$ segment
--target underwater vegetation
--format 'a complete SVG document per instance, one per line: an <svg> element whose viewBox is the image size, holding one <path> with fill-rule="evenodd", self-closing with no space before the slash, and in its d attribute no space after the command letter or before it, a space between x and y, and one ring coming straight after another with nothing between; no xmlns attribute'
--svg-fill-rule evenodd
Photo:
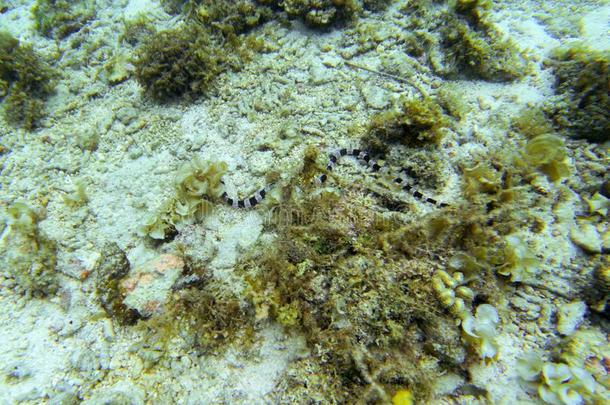
<svg viewBox="0 0 610 405"><path fill-rule="evenodd" d="M523 156L524 160L531 166L544 173L551 181L555 182L570 175L570 168L567 162L567 150L563 141L560 137L552 134L543 134L530 139L525 146Z"/></svg>
<svg viewBox="0 0 610 405"><path fill-rule="evenodd" d="M57 245L45 236L39 228L39 222L43 219L41 213L33 209L24 203L17 202L6 208L5 219L1 241L3 267L7 272L6 277L14 279L18 290L30 296L43 296L55 293L58 287L55 274L56 256Z"/></svg>
<svg viewBox="0 0 610 405"><path fill-rule="evenodd" d="M195 98L207 92L218 75L229 69L238 70L250 59L253 52L260 52L266 49L264 40L255 36L241 33L237 26L222 19L229 28L225 29L223 24L205 23L190 17L187 22L173 29L156 32L148 26L145 20L135 21L131 25L126 25L124 39L133 42L142 41L135 54L135 76L139 84L143 86L146 95L159 102L167 101L181 97ZM152 33L143 40L142 31ZM214 2L214 7L221 7ZM232 15L226 17L231 21Z"/></svg>
<svg viewBox="0 0 610 405"><path fill-rule="evenodd" d="M0 98L3 102L3 111L5 119L12 124L29 130L33 129L44 114L44 101L54 90L53 80L55 73L33 49L30 45L20 43L16 38L5 32L0 32Z"/></svg>
<svg viewBox="0 0 610 405"><path fill-rule="evenodd" d="M96 266L94 271L95 277L95 288L101 304L108 316L122 324L130 325L135 323L139 317L139 315L136 310L128 308L124 303L124 292L121 287L121 281L128 275L130 268L128 260L124 252L120 249L116 243L109 243L104 246L104 256Z"/></svg>
<svg viewBox="0 0 610 405"><path fill-rule="evenodd" d="M373 152L386 154L387 146L396 143L412 147L422 146L427 144L438 145L444 136L444 131L449 125L449 119L436 100L430 97L426 97L422 99L401 99L392 109L376 114L371 120L368 133L365 141Z"/></svg>
<svg viewBox="0 0 610 405"><path fill-rule="evenodd" d="M218 283L200 281L210 279L205 275L199 282L178 291L171 296L172 303L164 312L147 320L142 320L135 326L146 333L141 345L140 356L143 360L147 369L154 367L159 361L165 361L171 340L178 334L187 340L187 344L195 350L201 353L212 353L220 351L230 343L239 339L241 349L246 350L253 342L253 327L251 310L242 299L225 286ZM184 275L192 275L197 272L201 273L205 270L187 268Z"/></svg>
<svg viewBox="0 0 610 405"><path fill-rule="evenodd" d="M237 34L242 33L272 19L285 20L286 16L301 19L309 26L315 28L324 28L352 20L361 9L361 3L355 0L251 0L229 1L199 0L163 0L162 4L168 12L175 13L181 12L193 19L222 31L225 35L230 33ZM387 0L365 0L362 5L368 10L381 10L390 2Z"/></svg>
<svg viewBox="0 0 610 405"><path fill-rule="evenodd" d="M610 386L606 374L604 364L610 351L610 346L605 335L601 332L589 329L581 329L562 343L560 350L551 361L545 361L538 354L534 353L519 360L517 370L524 386L531 392L538 395L545 403L566 405L588 403L604 403L608 397Z"/></svg>
<svg viewBox="0 0 610 405"><path fill-rule="evenodd" d="M337 22L351 20L361 8L361 3L353 1L256 1L246 0L234 2L200 0L196 1L165 1L164 6L170 11L183 13L187 22L184 26L155 33L138 49L135 63L137 80L144 88L147 95L159 102L182 96L195 96L206 93L214 78L229 68L237 69L250 57L245 49L259 51L265 48L264 39L254 39L245 34L254 28L278 16L278 10L283 10L288 16L302 18L307 24L318 27L327 27ZM527 58L511 41L501 36L495 27L485 18L490 2L472 1L461 1L438 7L427 2L417 1L405 5L407 36L407 52L417 56L427 55L427 61L435 73L449 78L472 77L495 81L512 80L527 73ZM374 9L383 8L384 2L368 2L363 6ZM440 138L429 131L420 136Z"/></svg>
<svg viewBox="0 0 610 405"><path fill-rule="evenodd" d="M436 379L445 373L466 374L469 361L494 361L502 351L497 339L501 332L505 285L527 283L539 272L543 260L521 230L541 231L545 227L527 212L531 202L526 196L536 175L559 181L568 173L566 145L554 135L532 129L529 140L473 159L462 167L464 201L415 219L403 211L410 203L396 204L401 197L383 186L383 179L348 183L332 175L329 187L320 188L315 181L325 163L315 147L306 148L301 164L263 205L272 217L269 228L277 236L272 240L261 241L241 258L234 274L245 284L229 289L207 272L204 263L194 263L185 252L184 262L189 263L183 275L196 281L177 292L164 314L138 323L149 332L150 346L165 347L178 331L201 350L218 349L236 339L248 345L257 326L273 321L304 336L311 354L291 364L276 393L278 402L313 396L336 404L352 400L388 402L403 396L419 402L431 398ZM420 147L419 153L431 157L435 150L420 146L435 145L452 122L434 98L419 100L400 100L395 109L372 117L362 141L378 151L388 152L391 148ZM175 196L142 227L142 234L164 241L180 230L180 226L198 220L199 204L203 195L206 206L217 201L225 166L221 163L195 161L182 167L176 181ZM430 171L441 172L442 162L431 163ZM397 167L411 166L405 161L391 161ZM152 355L151 367L163 356ZM513 126L527 128L523 119Z"/></svg>
<svg viewBox="0 0 610 405"><path fill-rule="evenodd" d="M95 14L95 2L92 0L68 1L62 0L36 0L31 10L35 24L35 28L42 34L47 37L61 40L78 31L90 20L94 18Z"/></svg>
<svg viewBox="0 0 610 405"><path fill-rule="evenodd" d="M351 182L332 175L326 188L312 185L324 164L315 147L306 150L302 164L261 208L283 218L267 228L276 238L262 241L242 257L234 274L244 285L225 285L188 254L201 246L182 247L172 241L161 248L177 250L184 258L183 282L160 313L146 319L125 304L123 282L130 270L125 253L114 243L103 247L104 256L94 269L96 293L106 314L121 325L133 325L146 332L141 344L134 345L147 370L168 358L172 338L179 334L199 353L216 353L237 340L246 351L258 327L272 321L306 338L309 353L290 366L275 393L277 402L311 401L333 403L424 403L432 397L436 380L447 373L466 377L470 363L495 361L503 350L498 343L505 311L505 287L518 288L541 271L542 255L520 230L526 228L535 233L545 227L527 211L532 201L524 199L537 175L557 184L570 174L567 148L545 117L526 111L512 125L528 139L513 150L500 150L461 165L462 195L448 207L415 218L406 210L419 204L382 187L383 179ZM133 45L142 43L136 62L136 78L151 99L162 101L205 94L221 72L238 64L232 40L269 19L279 8L313 26L324 27L352 17L357 10L350 1L249 1L227 2L199 1L163 1L190 15L189 24L157 33L144 19L126 25L123 40ZM510 80L525 74L527 61L512 43L499 37L485 19L490 1L463 0L450 3L453 17L444 16L431 37L415 31L425 39L418 51L412 42L409 51L425 53L432 69L449 77L471 77L489 80ZM373 115L362 141L373 152L386 155L394 148L413 148L430 163L424 171L440 178L445 167L431 154L453 123L442 100L427 96L421 99L400 99L392 109ZM141 226L139 235L165 242L204 217L221 199L221 178L228 168L224 163L195 159L178 169L170 198ZM55 264L55 245L43 237L38 226L41 215L18 202L9 209L3 239L15 253L7 258L19 288L41 295L52 293L56 288L52 271ZM570 403L603 395L592 379L602 374L592 368L588 357L573 362L564 354L550 361L531 361L526 379L545 401ZM79 207L88 200L83 184L76 183L74 193L63 197L67 206ZM439 12L435 2L409 2L421 18L431 18ZM608 269L602 265L596 271L596 279L608 292ZM98 139L78 139L81 149L95 150ZM598 197L590 200L591 211L605 210L605 202ZM414 161L394 158L393 165L411 167ZM365 1L365 7L380 8L388 2ZM49 36L70 35L51 29ZM458 17L443 28L443 22Z"/></svg>
<svg viewBox="0 0 610 405"><path fill-rule="evenodd" d="M576 138L582 138L595 142L603 142L610 139L610 98L608 90L610 73L609 68L610 52L594 51L581 44L573 44L568 46L556 49L546 63L554 72L556 79L556 94L545 106L545 110L557 127L566 131L567 135Z"/></svg>
<svg viewBox="0 0 610 405"><path fill-rule="evenodd" d="M359 4L353 0L285 0L279 3L284 11L290 16L302 18L306 24L315 27L325 27L330 25L339 21L345 21L354 17L359 8Z"/></svg>
<svg viewBox="0 0 610 405"><path fill-rule="evenodd" d="M175 195L165 202L156 214L150 215L140 227L139 232L141 236L148 236L154 239L163 240L173 235L183 227L200 220L212 209L212 202L218 202L221 191L221 179L227 169L225 162L212 162L196 158L181 167L178 172L175 183Z"/></svg>
<svg viewBox="0 0 610 405"><path fill-rule="evenodd" d="M119 39L133 46L134 46L143 42L149 37L156 33L156 28L150 19L144 14L139 14L138 16L132 19L127 19L123 21L123 30Z"/></svg>
<svg viewBox="0 0 610 405"><path fill-rule="evenodd" d="M325 189L315 194L304 185L315 165L315 155L309 151L295 180L301 187L301 194L295 195L290 184L281 193L283 199L277 203L284 220L274 229L278 235L276 242L260 247L244 260L240 268L249 284L249 300L254 309L257 322L272 320L305 334L312 356L296 363L288 372L289 379L283 385L280 400L290 400L314 392L337 404L354 397L366 401L388 401L402 390L409 390L419 402L429 397L435 379L443 372L457 371L468 354L493 360L500 351L496 342L500 321L496 305L502 278L496 278L494 268L508 275L538 263L525 246L524 253L515 253L508 235L519 226L518 220L510 216L513 204L506 200L488 213L489 197L463 210L440 210L414 222L406 221L399 212L388 211L383 205L384 199L370 195L365 185L338 192ZM462 322L462 329L456 327L456 321ZM499 184L497 194L505 185Z"/></svg>
<svg viewBox="0 0 610 405"><path fill-rule="evenodd" d="M227 67L228 60L226 56L216 44L208 31L196 26L190 26L186 28L179 28L158 32L151 37L138 49L135 62L135 78L144 87L146 95L158 101L164 101L185 95L195 96L205 92L214 78Z"/></svg>
<svg viewBox="0 0 610 405"><path fill-rule="evenodd" d="M184 2L182 9L188 18L199 23L203 26L220 32L225 36L233 36L245 33L249 30L261 25L274 17L274 11L260 1L247 0L231 1L199 0Z"/></svg>
<svg viewBox="0 0 610 405"><path fill-rule="evenodd" d="M408 31L406 41L406 52L415 57L424 58L435 73L447 78L453 79L461 77L494 81L508 81L524 76L528 71L527 57L512 40L504 37L487 17L487 13L491 6L490 1L450 1L440 6L432 2L418 0L409 3L401 10L406 16L405 27Z"/></svg>

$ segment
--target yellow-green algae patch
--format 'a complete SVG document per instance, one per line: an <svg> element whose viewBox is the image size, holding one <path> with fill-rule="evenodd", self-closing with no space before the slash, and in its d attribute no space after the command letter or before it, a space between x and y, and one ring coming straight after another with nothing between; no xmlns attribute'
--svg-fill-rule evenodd
<svg viewBox="0 0 610 405"><path fill-rule="evenodd" d="M610 51L603 51L591 50L583 44L576 43L556 49L546 63L552 70L556 78L556 95L546 104L545 108L555 124L561 129L566 131L568 135L577 138L583 138L596 142L603 142L610 139L610 99L608 87Z"/></svg>
<svg viewBox="0 0 610 405"><path fill-rule="evenodd" d="M30 296L42 296L55 293L59 287L55 272L57 247L55 242L46 237L39 227L39 223L43 218L43 211L34 209L22 202L16 202L7 208L4 214L4 223L1 242L3 267L8 270L7 277L15 279L18 290Z"/></svg>
<svg viewBox="0 0 610 405"><path fill-rule="evenodd" d="M53 81L55 74L51 67L39 56L31 45L22 43L7 32L0 32L0 98L3 102L3 111L5 119L10 123L16 126L20 126L28 130L33 129L44 115L45 99L53 92L54 86Z"/></svg>

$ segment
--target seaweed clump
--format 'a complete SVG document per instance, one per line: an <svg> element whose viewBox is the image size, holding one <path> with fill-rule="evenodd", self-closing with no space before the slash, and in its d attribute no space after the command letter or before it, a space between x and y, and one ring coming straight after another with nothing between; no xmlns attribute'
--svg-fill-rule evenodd
<svg viewBox="0 0 610 405"><path fill-rule="evenodd" d="M246 32L272 19L274 15L272 8L258 3L264 3L251 0L228 1L206 0L197 0L188 4L186 12L193 19L220 32L225 36L235 36Z"/></svg>
<svg viewBox="0 0 610 405"><path fill-rule="evenodd" d="M212 208L211 202L215 201L220 197L221 189L221 180L227 168L225 162L211 162L196 158L182 166L178 172L175 184L175 195L165 202L156 214L149 215L139 230L140 235L149 236L154 239L163 240L175 234L185 226L202 219Z"/></svg>
<svg viewBox="0 0 610 405"><path fill-rule="evenodd" d="M93 0L70 1L60 0L37 0L31 10L33 18L35 22L35 28L41 33L47 37L61 40L74 33L79 31L85 24L95 16L95 4Z"/></svg>
<svg viewBox="0 0 610 405"><path fill-rule="evenodd" d="M135 323L140 315L136 310L128 308L123 302L125 295L121 287L121 281L129 274L130 266L128 260L124 252L120 249L116 243L109 243L104 246L103 253L105 254L95 269L96 283L96 292L100 300L101 305L109 316L122 324L130 325Z"/></svg>
<svg viewBox="0 0 610 405"><path fill-rule="evenodd" d="M143 86L147 95L158 101L167 101L185 95L194 97L204 93L209 87L213 79L229 66L229 58L218 46L209 32L197 26L191 25L183 28L161 31L150 37L137 52L135 63L135 73L137 81Z"/></svg>
<svg viewBox="0 0 610 405"><path fill-rule="evenodd" d="M425 58L434 72L448 78L464 77L494 81L509 81L524 76L528 70L528 61L526 55L520 51L514 42L504 37L488 17L491 2L475 0L460 0L440 7L432 2L417 1L409 3L402 11L409 13L406 27L409 31L405 40L408 53L419 58Z"/></svg>
<svg viewBox="0 0 610 405"><path fill-rule="evenodd" d="M352 19L360 9L360 4L354 0L250 0L228 1L202 0L162 0L163 5L168 12L175 13L181 12L192 19L221 32L225 35L239 34L245 32L277 17L279 11L284 11L288 16L302 19L309 27L324 28ZM388 0L366 0L363 5L368 9L380 9L387 5Z"/></svg>
<svg viewBox="0 0 610 405"><path fill-rule="evenodd" d="M53 70L36 54L30 45L21 44L17 39L5 32L0 32L0 99L4 99L4 117L11 124L23 127L28 130L33 129L44 113L44 101L52 92L54 88L52 81L54 74Z"/></svg>
<svg viewBox="0 0 610 405"><path fill-rule="evenodd" d="M301 18L309 25L313 27L327 27L334 23L351 19L359 9L359 5L353 0L285 0L280 4L288 15Z"/></svg>
<svg viewBox="0 0 610 405"><path fill-rule="evenodd" d="M55 274L56 258L56 244L42 233L39 228L39 223L42 219L42 215L24 203L16 202L6 210L5 229L1 242L4 253L2 254L3 268L9 269L8 277L14 279L21 290L26 294L32 296L44 296L55 293L58 287Z"/></svg>
<svg viewBox="0 0 610 405"><path fill-rule="evenodd" d="M253 317L251 311L246 302L225 286L215 282L185 287L173 294L171 304L166 304L164 312L151 318L138 323L137 328L147 331L146 336L142 344L146 349L142 351L141 355L145 361L145 366L149 368L160 361L171 360L169 356L163 357L170 351L166 349L177 336L185 340L187 345L202 353L218 352L227 347L232 341L239 340L241 347L246 349L253 341ZM193 269L187 269L187 273L192 274ZM152 353L145 350L155 350Z"/></svg>
<svg viewBox="0 0 610 405"><path fill-rule="evenodd" d="M453 252L494 243L485 224L489 218L477 209L459 212L441 211L413 222L378 205L380 201L358 185L339 193L328 191L295 193L289 184L282 194L283 201L272 211L280 220L272 222L278 237L269 245L262 246L240 263L239 272L249 283L248 296L258 322L272 320L291 330L298 330L305 335L312 355L293 364L279 390L277 402L298 402L303 398L322 397L329 402L338 403L356 400L364 403L391 402L392 396L404 390L412 392L417 402L430 400L433 382L443 372L460 369L466 355L459 328L455 327L455 316L444 307L437 297L433 282L436 272L441 271ZM464 308L465 313L474 313L471 305L493 299L496 280L494 274L481 267L474 273L467 289L470 297ZM307 178L312 167L309 157L296 179Z"/></svg>
<svg viewBox="0 0 610 405"><path fill-rule="evenodd" d="M570 169L567 160L567 150L562 139L555 135L549 134L542 134L528 141L524 149L523 157L530 166L536 168L548 176L550 180L556 182L570 174Z"/></svg>
<svg viewBox="0 0 610 405"><path fill-rule="evenodd" d="M417 147L430 144L438 145L442 139L450 122L448 117L435 99L427 97L422 100L416 99L402 99L395 108L375 115L371 120L365 142L369 144L372 152L385 154L388 143L397 143L412 147Z"/></svg>
<svg viewBox="0 0 610 405"><path fill-rule="evenodd" d="M557 126L565 130L569 136L576 138L583 138L595 142L604 142L610 139L610 98L608 90L609 84L609 70L610 52L595 51L578 44L563 48L558 48L546 63L552 68L556 78L556 96L546 104L546 111Z"/></svg>

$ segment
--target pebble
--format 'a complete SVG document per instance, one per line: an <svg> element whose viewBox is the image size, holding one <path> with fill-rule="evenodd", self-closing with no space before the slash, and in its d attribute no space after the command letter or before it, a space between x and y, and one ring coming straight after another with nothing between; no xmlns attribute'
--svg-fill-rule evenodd
<svg viewBox="0 0 610 405"><path fill-rule="evenodd" d="M131 308L137 310L143 317L149 317L162 312L164 303L166 303L171 291L171 288L179 277L184 267L184 262L180 257L170 254L163 254L134 269L130 276L122 281L122 286L125 292L124 304Z"/></svg>
<svg viewBox="0 0 610 405"><path fill-rule="evenodd" d="M361 90L365 101L367 105L371 108L382 109L388 106L390 102L390 96L386 90L376 85L365 84Z"/></svg>
<svg viewBox="0 0 610 405"><path fill-rule="evenodd" d="M334 77L333 71L327 68L321 64L312 64L309 70L309 78L311 83L317 85L326 83L332 81Z"/></svg>

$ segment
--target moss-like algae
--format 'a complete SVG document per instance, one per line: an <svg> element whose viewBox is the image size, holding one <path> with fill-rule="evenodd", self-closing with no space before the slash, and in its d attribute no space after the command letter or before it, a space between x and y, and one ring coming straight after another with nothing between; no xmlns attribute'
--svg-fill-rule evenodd
<svg viewBox="0 0 610 405"><path fill-rule="evenodd" d="M123 20L123 30L119 38L120 41L123 41L133 46L144 42L146 38L156 34L156 28L150 19L144 14L138 14L135 18Z"/></svg>
<svg viewBox="0 0 610 405"><path fill-rule="evenodd" d="M137 80L144 88L147 95L158 101L170 100L184 95L195 96L203 94L209 87L213 79L227 67L228 60L226 56L216 44L209 32L197 26L191 26L158 32L154 35L138 50L135 62L135 75Z"/></svg>
<svg viewBox="0 0 610 405"><path fill-rule="evenodd" d="M11 124L23 127L28 130L33 129L44 114L44 99L50 95L54 88L53 80L54 72L39 56L30 45L23 44L6 32L0 32L0 99L4 98L4 117Z"/></svg>
<svg viewBox="0 0 610 405"><path fill-rule="evenodd" d="M70 1L60 0L36 0L31 10L35 24L35 28L44 35L50 38L63 39L73 33L78 31L90 20L95 16L95 4L93 0Z"/></svg>
<svg viewBox="0 0 610 405"><path fill-rule="evenodd" d="M17 202L10 206L6 211L5 225L9 230L3 234L2 244L4 268L8 270L7 276L15 280L20 290L31 296L43 296L55 293L58 287L55 272L57 248L55 242L47 238L39 229L39 223L42 219L42 213L34 210L24 203Z"/></svg>
<svg viewBox="0 0 610 405"><path fill-rule="evenodd" d="M425 59L435 73L448 78L460 78L481 79L491 81L508 81L521 77L527 73L529 69L527 56L518 48L517 44L503 36L487 16L489 8L489 1L453 1L444 6L425 1L412 1L401 9L407 15L406 28L410 31L405 35L406 51L419 59Z"/></svg>
<svg viewBox="0 0 610 405"><path fill-rule="evenodd" d="M355 16L359 8L358 4L353 0L283 0L281 5L288 15L302 18L308 25L315 27L326 27L334 23L349 20Z"/></svg>
<svg viewBox="0 0 610 405"><path fill-rule="evenodd" d="M466 356L481 357L491 361L498 354L495 336L498 317L491 319L493 331L476 309L502 305L501 285L511 281L523 281L540 262L525 240L514 236L533 221L524 212L527 201L522 198L530 173L536 167L513 165L518 152L503 151L475 161L463 171L466 179L463 190L469 204L436 211L415 220L388 205L383 190L371 191L367 182L346 184L339 178L331 179L344 187L338 191L329 187L315 188L315 179L324 163L316 148L306 148L302 164L267 202L274 217L269 225L277 236L272 242L262 241L240 261L233 275L245 281L245 290L240 296L212 276L174 295L165 314L140 323L141 327L150 329L148 345L164 348L177 333L203 352L220 349L236 339L249 344L258 325L271 321L303 334L311 351L310 356L291 364L274 397L279 402L297 402L303 398L320 398L333 404L356 400L364 402L390 402L393 394L401 390L410 390L417 402L431 399L433 382L445 372L464 373ZM187 175L177 182L182 193L199 195L207 188ZM207 273L204 267L190 265L186 272L200 276ZM382 138L382 149L389 148L397 138ZM150 367L164 356L150 354ZM469 319L462 332L455 322ZM480 339L479 329L491 332Z"/></svg>
<svg viewBox="0 0 610 405"><path fill-rule="evenodd" d="M427 97L422 100L416 99L403 99L398 102L396 108L377 114L371 119L365 141L372 152L384 154L387 152L387 145L394 143L402 144L411 147L429 144L438 145L442 139L450 122L448 117L435 99Z"/></svg>
<svg viewBox="0 0 610 405"><path fill-rule="evenodd" d="M222 1L208 0L162 0L163 5L168 12L175 13L182 12L188 17L219 30L225 35L240 34L274 18L281 19L278 11L284 11L288 16L302 19L309 27L325 28L352 20L360 10L360 4L354 0L257 0ZM364 2L364 7L368 9L380 9L387 6L388 0L368 0Z"/></svg>
<svg viewBox="0 0 610 405"><path fill-rule="evenodd" d="M494 230L485 225L490 217L476 209L458 212L450 211L439 212L415 223L403 220L399 215L380 214L384 211L373 198L361 195L357 188L339 194L332 192L309 193L306 189L298 196L288 190L278 208L288 212L277 226L278 239L270 246L263 246L239 266L249 283L249 299L255 310L257 321L271 319L304 333L313 352L312 357L293 366L316 370L315 374L288 372L291 377L279 399L284 400L327 392L329 402L339 403L356 398L364 402L387 401L396 390L409 387L419 402L429 398L432 383L442 370L459 368L465 356L459 331L454 325L454 315L445 311L434 290L432 280L449 253L492 244ZM494 274L480 267L473 274L470 297L485 300L498 294ZM301 173L309 171L310 165L304 165Z"/></svg>
<svg viewBox="0 0 610 405"><path fill-rule="evenodd" d="M199 22L205 26L211 27L220 32L225 36L233 36L241 34L261 25L273 18L274 13L271 8L253 0L226 1L208 0L198 0L189 3L186 7L187 16Z"/></svg>
<svg viewBox="0 0 610 405"><path fill-rule="evenodd" d="M610 99L608 87L610 52L594 51L581 44L572 44L574 45L556 49L546 64L552 68L556 78L556 96L546 103L545 109L556 125L561 129L565 130L570 137L583 138L595 142L603 142L610 139Z"/></svg>

